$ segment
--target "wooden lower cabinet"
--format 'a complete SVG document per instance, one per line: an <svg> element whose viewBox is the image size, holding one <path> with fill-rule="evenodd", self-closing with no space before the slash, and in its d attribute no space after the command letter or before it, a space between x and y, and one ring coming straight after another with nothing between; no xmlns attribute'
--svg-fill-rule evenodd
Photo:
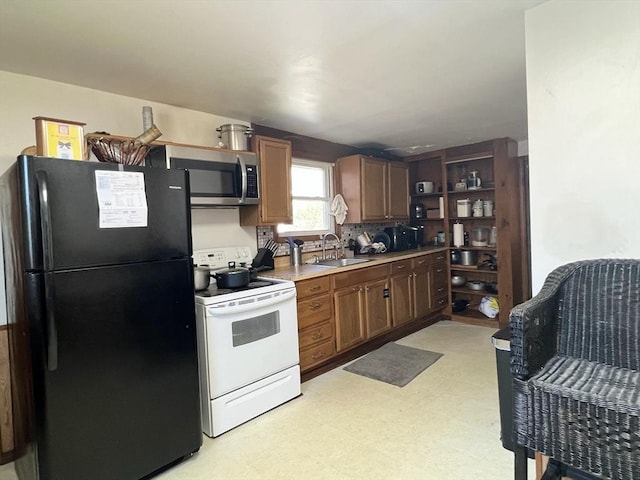
<svg viewBox="0 0 640 480"><path fill-rule="evenodd" d="M331 291L331 278L328 276L296 282L296 286L298 301L297 305L300 360L300 367L303 372L332 357L335 353L333 315Z"/></svg>
<svg viewBox="0 0 640 480"><path fill-rule="evenodd" d="M430 274L430 266L431 268L430 256L425 255L412 260L412 271L414 295L414 300L415 318L421 318L427 316L432 310L432 302Z"/></svg>
<svg viewBox="0 0 640 480"><path fill-rule="evenodd" d="M366 337L364 319L363 296L363 286L348 286L334 291L334 300L336 336L336 350L339 352L360 343L364 341Z"/></svg>
<svg viewBox="0 0 640 480"><path fill-rule="evenodd" d="M334 313L336 341L336 351L341 352L381 333L391 328L391 321L390 308L388 304L388 280L389 269L388 265L381 265L337 274L333 275L334 293Z"/></svg>
<svg viewBox="0 0 640 480"><path fill-rule="evenodd" d="M300 361L301 371L304 372L309 370L313 367L333 357L335 353L335 347L333 338L307 348L300 349Z"/></svg>
<svg viewBox="0 0 640 480"><path fill-rule="evenodd" d="M401 325L415 319L414 308L414 284L411 264L411 260L404 260L391 263L390 290L390 294L393 325L396 326Z"/></svg>
<svg viewBox="0 0 640 480"><path fill-rule="evenodd" d="M392 325L388 297L388 284L386 278L378 281L370 282L365 285L364 290L365 319L366 335L367 339L372 338L390 329Z"/></svg>
<svg viewBox="0 0 640 480"><path fill-rule="evenodd" d="M429 266L430 297L431 299L430 312L438 311L447 306L448 300L449 276L447 272L447 268L444 255L435 255Z"/></svg>
<svg viewBox="0 0 640 480"><path fill-rule="evenodd" d="M443 253L439 258L429 252L417 257L359 269L329 273L324 276L296 282L300 360L302 374L326 365L333 357L344 358L343 352L365 345L372 339L383 336L397 328L414 321L420 320L445 307L448 296L446 266Z"/></svg>

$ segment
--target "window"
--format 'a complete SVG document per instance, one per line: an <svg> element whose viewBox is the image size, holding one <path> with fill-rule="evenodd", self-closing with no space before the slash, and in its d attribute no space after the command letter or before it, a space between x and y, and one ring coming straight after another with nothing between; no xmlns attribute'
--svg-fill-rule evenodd
<svg viewBox="0 0 640 480"><path fill-rule="evenodd" d="M277 230L279 236L286 236L295 233L296 236L315 236L334 231L332 218L329 213L332 196L332 165L327 163L304 160L293 158L291 166L293 225L279 224Z"/></svg>

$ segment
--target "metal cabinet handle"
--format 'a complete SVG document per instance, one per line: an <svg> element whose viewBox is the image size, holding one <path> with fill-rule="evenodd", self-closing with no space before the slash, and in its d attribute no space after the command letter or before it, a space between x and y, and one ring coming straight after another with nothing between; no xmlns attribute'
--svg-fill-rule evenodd
<svg viewBox="0 0 640 480"><path fill-rule="evenodd" d="M320 289L322 287L319 285L315 285L310 287L309 286L309 291L316 291Z"/></svg>
<svg viewBox="0 0 640 480"><path fill-rule="evenodd" d="M322 351L317 354L311 356L312 360L316 360L321 358L325 356L326 353L323 351Z"/></svg>
<svg viewBox="0 0 640 480"><path fill-rule="evenodd" d="M317 302L313 302L315 303L310 304L310 308L311 310L315 310L321 307L321 304Z"/></svg>
<svg viewBox="0 0 640 480"><path fill-rule="evenodd" d="M406 268L406 266L404 265L399 265L395 267L396 269L400 270Z"/></svg>
<svg viewBox="0 0 640 480"><path fill-rule="evenodd" d="M324 336L322 332L319 332L311 336L312 340L318 340L323 338Z"/></svg>

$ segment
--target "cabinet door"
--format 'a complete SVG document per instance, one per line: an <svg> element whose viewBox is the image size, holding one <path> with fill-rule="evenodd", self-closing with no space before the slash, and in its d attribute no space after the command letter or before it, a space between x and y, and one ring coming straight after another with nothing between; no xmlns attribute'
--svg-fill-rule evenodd
<svg viewBox="0 0 640 480"><path fill-rule="evenodd" d="M427 255L413 260L414 298L415 318L421 318L427 316L431 311L431 305L432 299L430 287L430 263Z"/></svg>
<svg viewBox="0 0 640 480"><path fill-rule="evenodd" d="M388 163L388 186L389 190L388 213L390 219L399 220L406 220L410 217L408 211L409 205L408 166L404 164L392 163Z"/></svg>
<svg viewBox="0 0 640 480"><path fill-rule="evenodd" d="M387 163L382 161L375 160L367 158L362 158L361 163L361 185L362 197L361 201L362 215L362 220L366 221L385 220L387 217L388 208L387 203L388 180L387 171Z"/></svg>
<svg viewBox="0 0 640 480"><path fill-rule="evenodd" d="M365 332L363 303L362 296L363 294L361 286L354 286L340 289L334 292L334 305L336 337L336 350L339 352L357 344L365 340Z"/></svg>
<svg viewBox="0 0 640 480"><path fill-rule="evenodd" d="M283 140L257 136L258 147L257 151L260 163L260 193L261 197L260 204L260 221L264 224L292 223L291 178L291 143Z"/></svg>
<svg viewBox="0 0 640 480"><path fill-rule="evenodd" d="M393 325L397 326L407 322L414 318L412 294L412 286L413 282L411 271L404 274L390 277L390 288L391 305Z"/></svg>
<svg viewBox="0 0 640 480"><path fill-rule="evenodd" d="M366 283L364 290L365 315L367 331L367 338L371 338L391 328L391 318L389 310L389 306L388 297L384 295L387 288L387 283L386 278L375 282Z"/></svg>

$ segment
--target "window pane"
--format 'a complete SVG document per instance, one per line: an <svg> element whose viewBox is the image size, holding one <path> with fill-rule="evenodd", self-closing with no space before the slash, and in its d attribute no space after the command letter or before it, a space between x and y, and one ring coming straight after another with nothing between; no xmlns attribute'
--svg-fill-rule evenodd
<svg viewBox="0 0 640 480"><path fill-rule="evenodd" d="M293 199L292 203L293 209L293 214L295 225L278 225L278 232L287 231L302 231L329 230L327 216L325 212L326 206L326 202L321 200L307 200Z"/></svg>
<svg viewBox="0 0 640 480"><path fill-rule="evenodd" d="M326 197L327 195L325 191L325 170L321 168L298 165L292 165L292 196L319 197Z"/></svg>

